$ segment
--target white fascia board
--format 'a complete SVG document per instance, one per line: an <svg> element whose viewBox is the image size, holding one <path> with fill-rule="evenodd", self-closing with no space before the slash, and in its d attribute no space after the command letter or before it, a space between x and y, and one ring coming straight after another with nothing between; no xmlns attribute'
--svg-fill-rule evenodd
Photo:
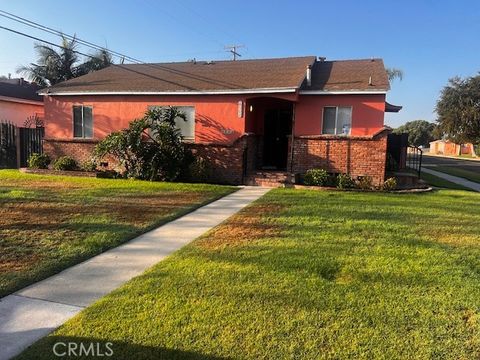
<svg viewBox="0 0 480 360"><path fill-rule="evenodd" d="M4 101L17 103L33 105L38 105L42 106L44 105L42 101L38 101L23 99L5 96L0 96L0 101Z"/></svg>
<svg viewBox="0 0 480 360"><path fill-rule="evenodd" d="M362 90L356 91L333 91L313 90L303 90L298 93L301 95L375 95L386 94L387 92L388 91L380 90L372 90L360 91Z"/></svg>
<svg viewBox="0 0 480 360"><path fill-rule="evenodd" d="M179 95L183 96L188 95L221 95L244 94L255 94L259 93L263 94L268 93L292 93L298 90L295 88L260 88L258 89L249 89L206 91L145 91L147 92L139 91L122 91L88 92L68 92L56 91L51 92L45 91L39 92L40 95L57 96L71 96L86 95L84 96L93 95Z"/></svg>

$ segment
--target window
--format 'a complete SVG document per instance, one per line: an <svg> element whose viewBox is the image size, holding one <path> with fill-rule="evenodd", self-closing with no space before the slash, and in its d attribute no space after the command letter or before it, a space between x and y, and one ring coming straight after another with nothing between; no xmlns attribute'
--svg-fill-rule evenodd
<svg viewBox="0 0 480 360"><path fill-rule="evenodd" d="M184 139L189 140L194 140L195 136L195 106L175 106L178 110L186 115L186 119L185 120L181 118L176 118L175 121L176 126L180 131ZM157 108L161 106L149 106L149 109Z"/></svg>
<svg viewBox="0 0 480 360"><path fill-rule="evenodd" d="M73 106L73 136L76 138L93 138L93 121L92 106L80 106Z"/></svg>
<svg viewBox="0 0 480 360"><path fill-rule="evenodd" d="M327 134L346 135L350 134L351 125L352 117L352 107L324 107L323 117L322 134Z"/></svg>

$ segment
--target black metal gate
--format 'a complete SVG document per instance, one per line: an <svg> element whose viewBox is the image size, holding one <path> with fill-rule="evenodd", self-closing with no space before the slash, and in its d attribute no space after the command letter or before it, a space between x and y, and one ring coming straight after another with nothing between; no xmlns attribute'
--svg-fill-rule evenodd
<svg viewBox="0 0 480 360"><path fill-rule="evenodd" d="M20 154L20 167L26 167L29 157L34 153L43 154L43 146L44 128L19 128Z"/></svg>
<svg viewBox="0 0 480 360"><path fill-rule="evenodd" d="M14 124L7 122L0 122L0 168L13 168L17 167L17 134L16 127Z"/></svg>
<svg viewBox="0 0 480 360"><path fill-rule="evenodd" d="M43 145L44 129L43 127L31 128L20 128L9 122L0 122L0 168L10 168L25 167L27 166L28 158L34 153L43 153Z"/></svg>

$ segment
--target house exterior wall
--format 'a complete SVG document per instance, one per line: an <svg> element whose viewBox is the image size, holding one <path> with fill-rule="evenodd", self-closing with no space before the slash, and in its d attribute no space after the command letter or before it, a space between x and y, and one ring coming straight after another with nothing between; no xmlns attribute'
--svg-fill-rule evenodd
<svg viewBox="0 0 480 360"><path fill-rule="evenodd" d="M127 128L130 121L143 116L148 107L154 105L195 106L195 143L208 143L231 144L244 133L245 111L242 117L238 118L238 101L246 101L243 96L223 96L99 96L77 96L45 97L45 116L46 128L45 137L49 139L74 140L73 135L73 105L88 105L93 107L93 116L94 140L100 140L112 132Z"/></svg>
<svg viewBox="0 0 480 360"><path fill-rule="evenodd" d="M45 152L53 158L64 155L71 156L81 163L89 158L97 142L113 131L127 128L130 121L143 115L150 105L195 106L195 142L189 145L194 153L207 160L212 166L215 182L234 184L242 183L246 166L248 171L253 171L260 155L263 130L263 112L270 107L283 106L290 106L291 102L280 101L276 103L272 95L266 94L262 96L226 95L177 96L45 96ZM347 173L353 176L371 176L377 185L384 181L386 150L386 135L376 135L383 127L385 95L323 95L319 96L287 94L274 97L295 102L295 138L293 160L288 169L296 173L305 172L309 168L322 167L332 172ZM321 135L323 106L352 106L352 128L350 137ZM93 117L94 139L73 139L73 105L88 105L93 107ZM238 116L238 104L240 100L243 105L242 117ZM253 112L249 111L249 104L253 104Z"/></svg>
<svg viewBox="0 0 480 360"><path fill-rule="evenodd" d="M351 136L361 136L372 135L383 129L384 123L385 95L378 95L301 95L295 111L295 136L302 136L320 135L322 132L323 108L327 106L352 106L352 117Z"/></svg>
<svg viewBox="0 0 480 360"><path fill-rule="evenodd" d="M0 99L0 121L7 121L11 122L16 125L22 127L27 119L28 117L36 115L42 119L44 115L44 108L42 104L33 104L20 102L16 102L5 100Z"/></svg>

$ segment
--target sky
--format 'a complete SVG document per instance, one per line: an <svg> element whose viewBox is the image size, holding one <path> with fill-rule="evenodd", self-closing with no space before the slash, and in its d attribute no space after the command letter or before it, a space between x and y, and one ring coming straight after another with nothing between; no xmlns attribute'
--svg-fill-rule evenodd
<svg viewBox="0 0 480 360"><path fill-rule="evenodd" d="M397 114L386 114L385 124L395 127L412 120L421 119L435 121L434 107L441 90L453 76L475 76L480 70L480 1L386 0L303 1L255 0L231 1L169 0L162 1L148 0L95 0L70 1L44 0L0 0L0 9L64 32L146 62L184 61L193 58L200 60L219 60L231 57L224 49L225 45L240 44L246 47L239 49L243 59L311 55L324 56L329 60L379 57L384 59L386 66L398 68L404 72L404 79L392 82L392 89L387 95L388 102L405 107ZM20 76L15 72L18 67L35 61L34 41L0 29L0 75ZM59 38L0 16L0 26L11 28L59 44ZM92 53L90 48L78 48L83 52Z"/></svg>

